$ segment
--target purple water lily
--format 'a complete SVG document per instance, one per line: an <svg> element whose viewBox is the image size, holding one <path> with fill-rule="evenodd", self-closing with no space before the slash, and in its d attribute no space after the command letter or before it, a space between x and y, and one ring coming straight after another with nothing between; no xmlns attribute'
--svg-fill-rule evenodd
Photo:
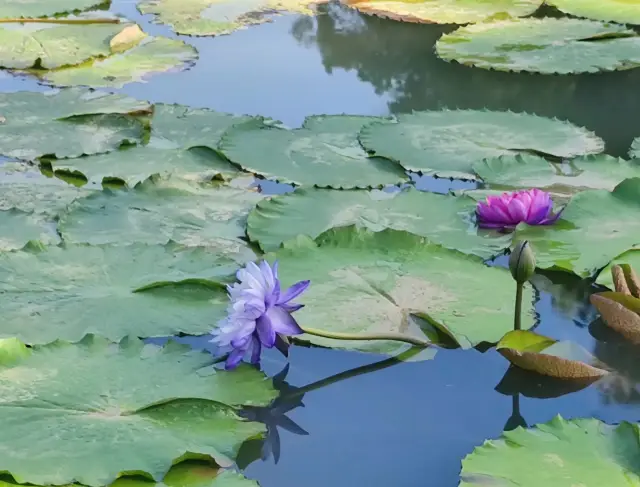
<svg viewBox="0 0 640 487"><path fill-rule="evenodd" d="M549 194L538 189L531 189L509 193L505 193L500 196L488 196L485 202L478 202L476 212L479 228L514 229L519 223L524 222L530 225L551 225L560 217L560 212L553 214L553 203Z"/></svg>
<svg viewBox="0 0 640 487"><path fill-rule="evenodd" d="M228 310L228 315L213 332L214 337L212 341L221 347L232 347L224 368L228 370L235 368L246 354L251 350L251 362L255 364L259 363L262 346L272 348L276 343L278 336L290 336L302 334L303 331L291 314L304 306L290 302L308 289L310 281L300 281L281 293L277 262L270 266L268 262L262 261L259 266L252 262L236 273L239 282L227 287L231 303Z"/></svg>

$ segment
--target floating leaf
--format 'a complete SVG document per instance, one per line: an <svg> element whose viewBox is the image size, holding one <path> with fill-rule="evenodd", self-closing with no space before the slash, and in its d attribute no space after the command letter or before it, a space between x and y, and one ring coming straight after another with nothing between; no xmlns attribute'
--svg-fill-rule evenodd
<svg viewBox="0 0 640 487"><path fill-rule="evenodd" d="M147 36L136 23L126 27L110 40L109 45L112 53L123 52L137 45Z"/></svg>
<svg viewBox="0 0 640 487"><path fill-rule="evenodd" d="M603 190L592 190L581 192L573 197L556 223L550 226L529 227L521 224L516 231L514 241L528 239L535 252L538 267L544 269L559 269L569 271L584 277L592 276L617 256L640 243L640 220L637 215L640 208L640 178L631 178L622 182L611 192Z"/></svg>
<svg viewBox="0 0 640 487"><path fill-rule="evenodd" d="M24 92L0 94L0 114L6 119L0 126L0 154L21 159L33 160L44 155L53 155L60 158L100 153L116 149L125 141L138 141L144 129L138 120L123 115L143 113L150 109L149 104L122 95L93 92L79 89L70 89L57 92L43 93Z"/></svg>
<svg viewBox="0 0 640 487"><path fill-rule="evenodd" d="M62 14L68 12L80 11L105 4L108 0L13 0L9 0L0 4L0 18L35 18Z"/></svg>
<svg viewBox="0 0 640 487"><path fill-rule="evenodd" d="M640 65L640 37L632 30L622 25L577 19L548 17L541 19L536 18L507 20L498 22L469 25L441 37L436 44L436 52L442 59L476 67L501 71L524 71L548 74L592 73L634 68Z"/></svg>
<svg viewBox="0 0 640 487"><path fill-rule="evenodd" d="M602 292L590 296L590 300L593 305L601 315L603 322L618 332L633 344L640 344L640 299L635 297L617 292Z"/></svg>
<svg viewBox="0 0 640 487"><path fill-rule="evenodd" d="M60 217L59 230L65 241L74 243L105 244L123 245L131 243L164 244L170 241L189 246L210 246L220 256L225 256L241 262L254 259L255 255L240 238L245 236L245 224L248 213L263 196L256 192L219 186L201 186L173 179L165 180L148 181L129 191L105 191L78 201L70 206L68 212Z"/></svg>
<svg viewBox="0 0 640 487"><path fill-rule="evenodd" d="M506 334L497 345L496 349L515 366L547 376L563 379L578 380L597 380L609 372L591 365L594 359L588 352L572 342L560 342L530 331L516 330Z"/></svg>
<svg viewBox="0 0 640 487"><path fill-rule="evenodd" d="M183 41L161 37L147 37L136 46L121 53L115 54L105 59L97 59L84 64L42 73L41 76L43 80L58 86L75 86L80 85L92 87L121 87L130 82L143 82L148 75L180 68L196 60L198 56L195 48Z"/></svg>
<svg viewBox="0 0 640 487"><path fill-rule="evenodd" d="M602 152L605 143L591 132L568 122L521 113L464 110L446 111L430 111L399 115L397 123L375 123L365 126L360 135L360 140L367 151L397 161L408 170L437 175L473 179L472 165L487 158L533 151L560 157L567 157Z"/></svg>
<svg viewBox="0 0 640 487"><path fill-rule="evenodd" d="M164 347L145 345L137 339L124 339L120 345L114 345L103 339L88 337L76 345L60 342L34 349L32 353L8 364L0 364L0 425L2 429L0 471L10 472L17 482L45 485L59 485L75 481L88 486L105 486L124 473L140 473L160 481L176 460L187 455L212 456L220 465L229 465L243 441L264 431L262 425L243 421L229 405L267 405L277 394L261 373L249 367L242 367L232 373L221 370L211 374L211 354L195 352L186 346L170 343Z"/></svg>
<svg viewBox="0 0 640 487"><path fill-rule="evenodd" d="M549 4L554 6L565 13L579 17L583 17L605 21L609 21L630 24L640 24L640 4L632 0L547 0Z"/></svg>
<svg viewBox="0 0 640 487"><path fill-rule="evenodd" d="M56 232L55 225L52 221L48 221L41 216L31 214L15 209L6 210L0 211L0 251L14 250L22 248L30 241L35 241L45 244L56 244L60 242L60 238Z"/></svg>
<svg viewBox="0 0 640 487"><path fill-rule="evenodd" d="M337 115L339 116L317 116L307 117L301 129L289 130L251 122L233 127L224 135L219 147L231 161L240 165L245 169L279 181L301 185L314 185L322 187L345 188L367 188L399 183L407 179L403 170L391 161L377 157L369 157L358 142L357 135L364 124L381 118L371 117Z"/></svg>
<svg viewBox="0 0 640 487"><path fill-rule="evenodd" d="M524 154L519 154L514 156L503 156L482 161L473 165L473 170L484 182L494 186L512 188L542 188L553 194L569 195L585 189L602 189L613 190L615 186L625 179L632 177L640 177L640 163L633 161L628 161L602 154L579 157L565 162L550 162L541 157Z"/></svg>
<svg viewBox="0 0 640 487"><path fill-rule="evenodd" d="M77 341L89 333L94 333L116 341L130 334L142 337L160 337L183 333L197 335L206 334L218 320L224 316L228 301L224 287L217 282L228 279L237 271L238 262L204 248L181 249L175 246L103 246L68 245L41 249L28 247L23 250L0 254L0 294L5 296L0 306L3 319L0 323L0 337L16 337L29 344L49 343L57 339Z"/></svg>
<svg viewBox="0 0 640 487"><path fill-rule="evenodd" d="M279 12L286 12L310 15L314 13L312 5L326 2L326 0L258 0L238 2L231 0L143 0L137 5L142 14L156 14L156 22L167 24L178 34L201 36L227 34L250 25L262 23L269 20L269 16Z"/></svg>
<svg viewBox="0 0 640 487"><path fill-rule="evenodd" d="M628 264L622 264L620 265L614 265L611 269L612 277L614 282L615 290L624 294L632 296L636 298L640 298L640 280L632 267Z"/></svg>
<svg viewBox="0 0 640 487"><path fill-rule="evenodd" d="M640 462L638 458L638 436L640 432L638 425L624 422L616 426L609 425L595 419L576 419L568 421L558 416L553 420L530 429L518 428L512 431L504 432L501 439L487 441L462 461L461 481L459 487L497 485L525 487L538 487L545 485L592 487L606 486L615 487L631 486L640 482Z"/></svg>
<svg viewBox="0 0 640 487"><path fill-rule="evenodd" d="M628 267L638 269L640 269L640 249L631 249L614 258L599 274L596 282L601 285L620 291L614 284L612 276L612 271L613 267L618 266Z"/></svg>
<svg viewBox="0 0 640 487"><path fill-rule="evenodd" d="M431 326L452 338L465 348L484 342L497 342L513 325L513 302L515 287L508 270L484 266L481 259L445 249L422 238L405 232L386 230L377 233L346 227L327 232L314 241L305 236L289 242L272 257L278 259L283 287L302 279L310 279L313 284L305 294L302 301L306 306L295 314L301 325L342 332L396 332L422 334ZM304 335L303 339L321 345L390 353L398 348L398 343L337 341ZM530 327L534 321L529 304L533 301L531 289L526 287L524 299L525 306L524 327ZM415 325L424 325L422 333Z"/></svg>
<svg viewBox="0 0 640 487"><path fill-rule="evenodd" d="M330 228L354 225L377 232L388 228L405 231L427 238L431 241L453 249L487 258L497 254L509 247L510 237L498 236L493 232L478 231L475 222L476 202L470 198L439 195L410 189L397 193L387 193L376 190L371 192L359 191L338 191L319 189L299 189L292 193L261 201L249 215L247 226L247 234L251 240L258 241L263 249L269 251L277 249L281 243L303 234L315 238Z"/></svg>
<svg viewBox="0 0 640 487"><path fill-rule="evenodd" d="M424 0L420 1L402 0L347 0L347 4L366 14L373 14L401 21L446 24L463 24L480 22L497 18L527 16L532 14L543 4L542 0L502 0L484 1L452 0Z"/></svg>

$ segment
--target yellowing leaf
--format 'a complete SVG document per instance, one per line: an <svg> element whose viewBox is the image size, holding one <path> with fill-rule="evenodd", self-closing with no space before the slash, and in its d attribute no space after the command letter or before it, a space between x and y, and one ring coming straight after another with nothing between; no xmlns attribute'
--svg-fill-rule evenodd
<svg viewBox="0 0 640 487"><path fill-rule="evenodd" d="M112 53L117 53L125 51L139 44L141 40L145 38L147 34L143 32L137 24L133 24L126 27L119 33L110 40L110 48Z"/></svg>

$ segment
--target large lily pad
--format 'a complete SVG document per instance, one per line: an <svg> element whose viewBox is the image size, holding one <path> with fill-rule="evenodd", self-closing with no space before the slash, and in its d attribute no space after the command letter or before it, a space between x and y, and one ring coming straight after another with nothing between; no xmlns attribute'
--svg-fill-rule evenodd
<svg viewBox="0 0 640 487"><path fill-rule="evenodd" d="M471 165L488 158L534 151L558 157L570 157L601 152L604 148L604 142L592 132L567 122L523 113L459 110L446 111L430 111L399 115L397 123L375 123L365 126L360 135L360 141L367 150L377 155L397 161L408 170L437 175L475 179Z"/></svg>
<svg viewBox="0 0 640 487"><path fill-rule="evenodd" d="M228 280L234 273L240 263L204 248L181 249L174 246L135 245L127 246L101 246L67 245L63 247L49 247L42 249L27 247L23 250L0 254L0 293L5 297L0 305L2 320L0 324L0 337L17 337L26 343L49 343L57 339L77 341L89 333L94 333L116 341L130 334L143 337L169 336L177 333L206 334L224 314L228 301L225 290L217 281Z"/></svg>
<svg viewBox="0 0 640 487"><path fill-rule="evenodd" d="M640 243L640 178L631 178L622 182L611 192L603 190L589 190L575 195L564 210L559 220L552 226L529 227L525 225L518 226L514 240L529 240L535 252L538 267L545 269L559 269L573 272L583 277L591 276L611 262L618 255Z"/></svg>
<svg viewBox="0 0 640 487"><path fill-rule="evenodd" d="M389 160L377 157L369 157L358 142L357 135L364 124L381 119L376 117L350 116L317 116L307 117L301 129L289 130L251 122L233 127L224 135L219 147L231 161L238 164L247 170L279 181L301 185L315 185L320 187L347 188L359 188L376 187L405 181L407 177L401 168Z"/></svg>
<svg viewBox="0 0 640 487"><path fill-rule="evenodd" d="M409 233L390 230L374 233L349 226L327 232L314 241L302 236L288 243L272 257L278 259L284 287L302 279L310 279L313 284L301 300L306 306L295 314L300 325L340 332L396 332L422 334L417 324L434 327L466 348L482 342L496 342L513 327L513 303L516 285L506 269L485 266L481 259L446 249ZM334 341L304 334L303 339L325 346L352 348L368 351L388 352L397 351L398 343ZM524 328L533 324L532 291L527 286L524 298Z"/></svg>
<svg viewBox="0 0 640 487"><path fill-rule="evenodd" d="M254 258L254 254L241 239L245 233L245 224L248 213L263 196L257 192L215 185L203 186L172 179L149 180L130 191L105 191L75 202L60 219L59 230L66 242L121 245L131 243L164 244L170 241L189 246L208 246L219 255L225 255L243 262Z"/></svg>
<svg viewBox="0 0 640 487"><path fill-rule="evenodd" d="M640 24L640 4L632 0L547 0L549 4L554 6L564 12L579 17L583 17L605 21L611 21L626 24Z"/></svg>
<svg viewBox="0 0 640 487"><path fill-rule="evenodd" d="M412 189L396 193L387 193L377 190L371 192L359 191L338 191L318 189L299 189L292 193L261 201L249 215L247 226L247 232L250 239L259 242L262 248L269 251L277 249L281 243L303 234L315 238L331 228L353 225L377 232L386 229L402 230L427 238L431 241L456 250L486 258L496 255L508 247L511 239L507 236L498 236L493 232L478 231L475 222L476 201L471 198L448 196L422 192Z"/></svg>
<svg viewBox="0 0 640 487"><path fill-rule="evenodd" d="M345 3L354 7L363 13L379 15L401 21L446 24L463 24L480 22L499 18L527 16L534 13L542 4L543 0L495 0L491 1L475 0L425 0L419 1L403 0L349 0Z"/></svg>
<svg viewBox="0 0 640 487"><path fill-rule="evenodd" d="M44 81L60 86L121 87L128 83L143 81L151 74L183 68L197 59L198 55L194 47L179 40L160 37L147 37L136 46L121 53L115 54L105 59L96 59L85 64L42 73L41 77Z"/></svg>
<svg viewBox="0 0 640 487"><path fill-rule="evenodd" d="M0 18L35 18L56 15L70 12L86 10L106 3L110 0L8 0L0 3Z"/></svg>
<svg viewBox="0 0 640 487"><path fill-rule="evenodd" d="M39 242L43 244L56 244L60 242L60 238L56 232L54 221L49 221L41 216L14 209L0 211L0 251L14 250L22 248L30 241Z"/></svg>
<svg viewBox="0 0 640 487"><path fill-rule="evenodd" d="M493 187L520 188L542 188L554 194L569 195L585 189L602 189L613 190L615 186L625 179L632 177L640 177L640 163L636 161L628 161L602 154L579 157L560 163L550 162L541 157L525 154L520 154L513 156L503 156L479 162L473 165L473 170L485 183L489 183Z"/></svg>
<svg viewBox="0 0 640 487"><path fill-rule="evenodd" d="M116 149L125 141L138 141L144 130L140 122L128 115L143 113L150 109L149 104L122 95L101 93L77 89L70 89L57 92L43 93L24 92L0 94L0 114L2 121L0 125L0 154L21 159L33 160L44 155L53 155L60 158L107 152Z"/></svg>
<svg viewBox="0 0 640 487"><path fill-rule="evenodd" d="M635 269L640 269L640 249L632 249L614 258L599 274L596 282L601 285L606 286L612 289L615 289L611 270L614 265L627 265Z"/></svg>
<svg viewBox="0 0 640 487"><path fill-rule="evenodd" d="M436 52L442 59L482 68L503 71L524 71L548 74L590 73L628 69L640 66L640 37L632 30L622 25L586 20L563 18L515 19L491 23L482 23L463 27L440 38L436 44Z"/></svg>
<svg viewBox="0 0 640 487"><path fill-rule="evenodd" d="M239 2L232 0L142 0L137 7L142 14L156 14L156 22L167 24L178 34L201 36L227 34L246 26L262 23L269 20L269 16L279 12L286 12L313 15L312 5L326 2L326 0L246 0Z"/></svg>
<svg viewBox="0 0 640 487"><path fill-rule="evenodd" d="M60 342L34 349L32 353L0 364L0 423L3 433L0 439L0 470L10 472L17 482L50 485L78 482L90 486L105 486L125 472L144 473L159 482L175 461L186 454L211 456L221 464L228 465L243 441L264 431L262 425L243 421L229 405L251 404L266 405L276 396L275 391L258 371L243 367L232 373L211 370L211 356L204 352L193 352L188 347L172 343L162 348L144 344L136 339L124 340L118 347L103 339L88 337L76 345Z"/></svg>
<svg viewBox="0 0 640 487"><path fill-rule="evenodd" d="M596 419L577 419L568 421L558 416L551 421L531 429L518 428L504 433L501 439L487 441L463 460L460 487L483 486L495 484L513 487L565 486L596 487L602 486L617 487L636 485L640 483L640 462L638 454L638 436L640 432L638 425L624 422L616 426L608 425Z"/></svg>

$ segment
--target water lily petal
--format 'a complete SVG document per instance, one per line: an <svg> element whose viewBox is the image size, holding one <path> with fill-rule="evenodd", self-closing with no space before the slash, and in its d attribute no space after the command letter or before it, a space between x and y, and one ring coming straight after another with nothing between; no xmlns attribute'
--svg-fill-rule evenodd
<svg viewBox="0 0 640 487"><path fill-rule="evenodd" d="M259 364L260 360L262 346L260 341L256 334L253 334L251 338L252 342L251 341L252 350L251 359L251 363L255 365Z"/></svg>
<svg viewBox="0 0 640 487"><path fill-rule="evenodd" d="M308 288L310 284L310 280L307 280L298 282L290 287L283 293L282 293L277 302L277 305L285 304L294 299L304 292Z"/></svg>
<svg viewBox="0 0 640 487"><path fill-rule="evenodd" d="M520 222L522 222L526 220L528 208L524 204L520 199L513 199L509 207L509 214L511 218L511 223L515 225Z"/></svg>
<svg viewBox="0 0 640 487"><path fill-rule="evenodd" d="M300 335L304 332L290 313L284 309L278 306L268 309L267 314L270 320L271 327L276 333L288 336Z"/></svg>
<svg viewBox="0 0 640 487"><path fill-rule="evenodd" d="M234 349L229 355L225 363L225 370L231 370L236 368L241 361L245 353L245 350L239 349Z"/></svg>
<svg viewBox="0 0 640 487"><path fill-rule="evenodd" d="M274 347L276 336L276 332L272 324L272 322L269 316L269 313L268 313L261 316L256 322L256 329L258 337L260 341L265 347L270 348ZM270 311L277 308L272 308L268 311Z"/></svg>

